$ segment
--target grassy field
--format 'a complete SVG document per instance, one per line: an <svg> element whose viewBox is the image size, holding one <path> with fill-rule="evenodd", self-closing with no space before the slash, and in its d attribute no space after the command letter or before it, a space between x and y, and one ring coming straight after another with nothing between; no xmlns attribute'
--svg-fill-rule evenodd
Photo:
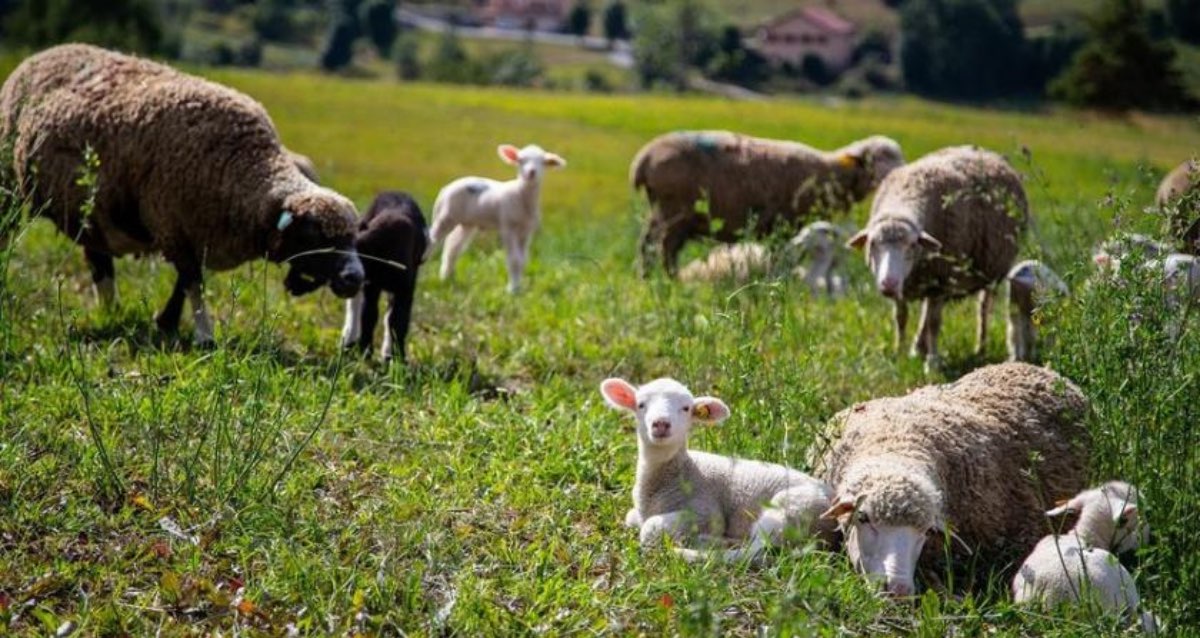
<svg viewBox="0 0 1200 638"><path fill-rule="evenodd" d="M265 103L289 146L315 158L323 180L364 206L380 188L409 189L427 209L440 185L462 174L509 175L494 152L496 144L536 142L566 157L570 166L546 178L543 221L523 296L505 295L502 252L483 237L464 256L457 283L440 282L428 267L418 289L409 365L388 368L338 355L341 303L326 292L296 300L281 290L282 268L260 263L211 277L208 293L221 347L205 352L154 335L151 317L170 292L171 270L153 259L118 261L119 311L106 316L94 305L81 253L44 223L31 224L3 256L0 287L0 626L17 635L46 635L69 621L84 635L278 635L293 626L302 634L617 635L1104 635L1121 629L1118 621L1017 610L1005 601L1004 586L896 603L880 600L840 554L792 549L774 554L764 567L688 565L663 552L642 553L621 520L629 504L636 448L630 421L603 407L596 386L610 374L641 381L668 374L729 403L735 416L693 439L695 448L804 466L806 449L829 415L856 401L940 380L891 350L890 306L870 290L864 266L853 260L853 294L836 302L813 301L796 282L696 289L633 275L634 248L644 204L625 183L628 161L646 139L673 128L725 127L831 147L878 131L896 137L911 158L947 144L974 142L1007 153L1026 175L1036 221L1022 254L1043 257L1078 285L1091 245L1115 227L1154 230L1158 221L1142 213L1162 172L1200 149L1200 125L1194 120L1135 117L1117 122L1084 115L987 112L902 100L847 104L788 101L750 104L699 98L603 97L456 88L223 71L209 74ZM1196 535L1199 340L1194 320L1176 341L1165 340L1146 310L1131 320L1137 288L1092 287L1052 314L1058 339L1049 362L1074 377L1095 401L1093 478L1123 477L1142 485L1156 541L1139 555L1138 583L1150 608L1181 636L1200 624L1200 540ZM981 362L970 359L970 308L962 303L948 312L943 340L949 378ZM998 309L986 361L1003 359L1002 309Z"/></svg>

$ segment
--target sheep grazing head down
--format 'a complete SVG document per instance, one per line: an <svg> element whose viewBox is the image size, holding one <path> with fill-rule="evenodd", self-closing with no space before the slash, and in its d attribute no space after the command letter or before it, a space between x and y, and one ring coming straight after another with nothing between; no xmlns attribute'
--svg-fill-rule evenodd
<svg viewBox="0 0 1200 638"><path fill-rule="evenodd" d="M905 161L901 147L897 142L885 136L875 135L847 146L841 152L839 159L843 165L861 171L862 179L856 189L864 196L879 185L886 176L896 169L904 165Z"/></svg>
<svg viewBox="0 0 1200 638"><path fill-rule="evenodd" d="M694 397L688 389L680 383L670 378L660 378L638 388L620 378L610 378L601 383L601 392L606 402L612 407L633 413L637 421L637 430L640 449L659 451L668 456L685 447L692 423L718 423L731 415L728 406L719 399L712 397Z"/></svg>
<svg viewBox="0 0 1200 638"><path fill-rule="evenodd" d="M518 168L518 175L520 180L536 183L540 181L547 167L554 168L566 167L566 161L561 157L553 153L548 152L536 145L529 145L519 150L514 146L505 144L499 146L497 151L502 161Z"/></svg>
<svg viewBox="0 0 1200 638"><path fill-rule="evenodd" d="M290 269L283 283L293 296L300 296L326 285L339 297L348 298L358 293L365 278L363 267L354 247L357 220L352 202L333 192L322 188L318 190L292 194L285 198L271 239L270 256L272 261L289 263Z"/></svg>
<svg viewBox="0 0 1200 638"><path fill-rule="evenodd" d="M903 283L924 251L936 252L942 248L941 242L930 235L906 217L885 217L876 221L856 234L847 243L848 247L864 250L869 268L875 277L879 292L888 298L903 300Z"/></svg>
<svg viewBox="0 0 1200 638"><path fill-rule="evenodd" d="M871 463L871 468L859 466L867 471L850 477L839 487L835 502L820 518L827 520L836 520L845 538L846 551L856 569L872 578L880 581L888 595L900 597L912 595L915 591L914 578L916 567L927 539L931 535L941 536L945 528L941 491L922 474L905 465L889 468Z"/></svg>

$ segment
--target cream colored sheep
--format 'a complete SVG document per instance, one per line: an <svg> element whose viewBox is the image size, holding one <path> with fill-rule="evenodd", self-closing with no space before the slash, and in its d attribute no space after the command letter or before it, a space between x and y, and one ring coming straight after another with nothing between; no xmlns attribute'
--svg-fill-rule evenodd
<svg viewBox="0 0 1200 638"><path fill-rule="evenodd" d="M1007 276L1009 287L1008 322L1006 331L1009 360L1031 362L1035 360L1037 353L1038 330L1034 320L1034 313L1041 305L1055 296L1062 297L1068 294L1067 285L1049 267L1037 260L1025 260L1014 266Z"/></svg>

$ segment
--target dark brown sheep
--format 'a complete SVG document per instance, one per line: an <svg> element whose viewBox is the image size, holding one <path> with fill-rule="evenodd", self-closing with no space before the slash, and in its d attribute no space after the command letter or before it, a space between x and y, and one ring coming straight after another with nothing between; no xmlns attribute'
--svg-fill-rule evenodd
<svg viewBox="0 0 1200 638"><path fill-rule="evenodd" d="M900 146L888 137L874 136L827 153L799 143L750 137L726 131L673 132L652 140L639 151L630 167L630 181L634 190L645 189L651 208L640 244L640 268L645 275L657 250L665 270L674 275L678 253L689 238L707 236L729 243L747 236L764 237L784 222L798 228L817 218L848 210L852 204L865 198L889 172L904 163Z"/></svg>
<svg viewBox="0 0 1200 638"><path fill-rule="evenodd" d="M8 78L0 91L0 141L13 152L10 176L34 209L82 247L103 301L113 299L114 256L160 253L179 273L172 295L156 321L163 331L176 332L186 294L195 314L197 342L211 342L212 328L202 298L202 270L229 270L258 257L292 264L284 284L291 290L326 283L340 296L356 295L363 278L362 266L354 252L355 214L351 201L306 179L284 148L264 107L242 93L150 61L84 44L52 47L25 60ZM80 184L85 155L96 157L94 190Z"/></svg>

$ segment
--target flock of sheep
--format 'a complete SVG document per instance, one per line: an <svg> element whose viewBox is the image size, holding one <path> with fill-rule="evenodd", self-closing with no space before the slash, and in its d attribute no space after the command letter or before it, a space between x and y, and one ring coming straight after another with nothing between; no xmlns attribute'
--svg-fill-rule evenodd
<svg viewBox="0 0 1200 638"><path fill-rule="evenodd" d="M1070 381L1045 368L1012 362L982 368L949 384L858 404L838 414L810 460L817 478L783 466L687 450L690 427L726 419L731 408L715 397L694 397L682 383L663 378L639 387L617 378L601 384L603 399L637 418L638 458L632 508L624 520L649 548L668 538L687 560L760 560L768 547L801 533L845 550L857 569L878 578L889 595L911 595L919 572L928 584L972 564L975 574L1008 573L1017 601L1076 601L1090 589L1111 612L1140 613L1134 581L1110 552L1128 551L1146 540L1146 526L1138 523L1136 488L1116 481L1085 491L1088 464L1087 399ZM227 270L259 257L290 266L284 285L295 296L326 286L347 301L342 346L370 350L382 293L390 297L382 355L403 357L419 266L444 241L440 275L451 278L456 261L478 229L496 230L507 255L508 289L518 291L540 217L540 188L546 169L566 166L566 160L537 146L499 146L499 157L518 170L506 183L479 177L458 178L440 191L428 226L417 202L404 192L382 192L361 219L350 200L319 184L311 162L283 147L264 107L238 91L141 59L75 43L51 48L26 59L0 88L0 138L12 156L2 173L34 210L82 247L102 304L115 301L114 257L159 253L178 270L175 288L156 321L163 331L177 331L186 297L199 343L211 343L214 331L201 294L204 270ZM864 251L878 291L894 301L896 346L905 339L909 299L923 302L912 353L937 367L942 308L948 300L978 296L978 350L982 352L995 296L1006 280L1010 288L1009 355L1018 362L1035 358L1034 312L1040 295L1067 292L1062 281L1040 261L1014 262L1031 213L1020 175L998 154L969 145L942 149L907 164L897 142L877 135L830 152L716 130L665 134L646 145L631 162L630 181L652 204L638 253L643 274L657 261L675 275L679 251L691 237L710 237L728 244L678 271L681 280L747 279L765 272L800 276L814 293L841 294L848 284L839 267L843 245ZM1142 251L1178 302L1200 293L1200 271L1193 257L1146 237L1105 244L1094 259L1108 272L1134 251ZM1163 181L1160 205L1196 195L1197 167L1186 164ZM869 222L856 233L827 221L875 192ZM806 224L797 236L774 253L762 244L736 241ZM99 158L93 190L80 186L81 163L89 153ZM1047 516L1077 518L1072 532L1048 536ZM1194 253L1199 232L1195 225L1181 235ZM1153 616L1137 616L1149 631Z"/></svg>

